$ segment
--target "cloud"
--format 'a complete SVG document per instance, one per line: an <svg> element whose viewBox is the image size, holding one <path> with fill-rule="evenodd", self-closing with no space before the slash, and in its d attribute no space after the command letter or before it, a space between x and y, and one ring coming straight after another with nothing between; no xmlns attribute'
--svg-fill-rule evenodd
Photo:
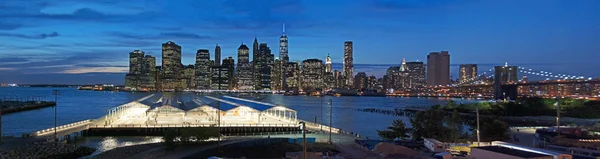
<svg viewBox="0 0 600 159"><path fill-rule="evenodd" d="M9 23L0 21L0 30L14 30L24 27L24 25L20 24L13 23Z"/></svg>
<svg viewBox="0 0 600 159"><path fill-rule="evenodd" d="M121 65L105 64L92 64L87 63L83 64L77 64L73 66L78 67L130 67L126 65Z"/></svg>
<svg viewBox="0 0 600 159"><path fill-rule="evenodd" d="M449 6L449 5L462 4L473 0L435 0L431 1L423 0L404 0L400 1L396 0L375 0L371 1L366 1L366 6L374 11L399 11L403 10L426 9L432 9L440 7Z"/></svg>
<svg viewBox="0 0 600 159"><path fill-rule="evenodd" d="M9 37L13 37L29 39L44 39L52 37L56 37L60 35L56 32L53 32L49 34L42 33L44 34L30 35L21 34L13 33L0 33L0 36Z"/></svg>
<svg viewBox="0 0 600 159"><path fill-rule="evenodd" d="M170 39L174 38L185 39L209 39L213 37L206 35L200 35L192 33L176 32L167 32L159 33L158 35L140 34L135 34L120 32L111 32L107 34L109 35L120 38L139 39Z"/></svg>
<svg viewBox="0 0 600 159"><path fill-rule="evenodd" d="M3 63L13 63L24 62L28 62L29 60L25 58L19 57L0 57L0 66Z"/></svg>

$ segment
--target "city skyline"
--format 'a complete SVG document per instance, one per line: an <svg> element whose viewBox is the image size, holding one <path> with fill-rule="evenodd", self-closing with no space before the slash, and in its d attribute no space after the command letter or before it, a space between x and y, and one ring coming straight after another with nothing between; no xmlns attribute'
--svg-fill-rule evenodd
<svg viewBox="0 0 600 159"><path fill-rule="evenodd" d="M170 9L158 3L106 1L99 3L87 2L83 3L68 0L63 2L45 1L33 1L29 3L14 1L1 3L0 17L7 20L0 22L0 38L7 43L0 45L0 83L37 83L32 77L53 77L46 83L71 83L69 78L82 78L84 83L119 83L109 77L95 76L102 79L89 80L84 77L100 74L119 74L123 76L127 71L128 52L139 50L160 58L160 44L171 40L182 46L182 61L183 65L194 64L196 49L208 49L212 55L216 44L222 47L221 60L230 56L237 60L237 48L241 42L249 46L253 37L257 37L260 43L268 43L276 56L280 53L277 48L283 31L282 24L286 25L286 34L289 38L289 61L302 61L306 59L317 58L324 61L327 53L331 53L333 69L340 70L344 51L341 45L345 41L353 41L354 73L363 72L380 77L388 66L400 64L402 57L411 61L426 61L427 52L446 50L452 54L450 73L454 80L458 77L458 68L453 66L467 63L500 65L504 63L530 65L547 65L548 71L598 77L595 50L600 49L598 37L589 36L600 34L597 5L596 1L578 1L564 4L559 1L540 1L505 3L490 1L474 2L466 0L450 0L435 2L408 1L402 2L377 1L369 4L348 3L330 8L332 12L362 5L367 6L363 15L350 14L359 22L375 16L374 24L348 25L336 18L345 16L323 12L324 18L315 18L310 11L327 6L310 1L285 1L256 3L248 1L236 2L228 1L216 5L227 7L222 12L240 13L224 19L218 19L224 15L208 15L208 25L200 26L194 20L202 11L187 10L184 4L173 4L177 9ZM494 10L510 9L514 13L492 14L482 9L473 9L473 5ZM168 25L156 25L158 20L165 20L165 16L157 13L166 13L174 18ZM416 13L415 17L397 16L384 16L383 13ZM157 20L147 20L149 26L135 26L147 16L155 17ZM219 2L184 2L189 5L208 6ZM434 9L454 12L448 15L433 15L439 12L423 13ZM472 18L469 26L465 22L451 23L454 18ZM485 13L491 20L476 16L461 15L470 13ZM522 27L507 27L511 24L528 24ZM393 23L386 20L407 18ZM517 13L527 15L510 19ZM37 20L33 24L23 20ZM142 6L131 9L132 4ZM480 66L481 70L492 68ZM185 18L185 13L194 15ZM65 26L64 21L74 26ZM163 59L157 58L157 64ZM99 35L92 39L87 37ZM99 24L104 27L93 27ZM560 22L561 25L551 25ZM533 18L537 16L546 18Z"/></svg>

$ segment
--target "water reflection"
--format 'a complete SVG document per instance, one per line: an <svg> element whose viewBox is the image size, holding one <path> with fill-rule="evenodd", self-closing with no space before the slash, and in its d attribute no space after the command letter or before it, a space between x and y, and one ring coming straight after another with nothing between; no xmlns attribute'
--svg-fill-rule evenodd
<svg viewBox="0 0 600 159"><path fill-rule="evenodd" d="M92 154L91 156L120 147L121 147L144 144L155 143L163 142L162 137L151 136L143 137L114 137L111 136L107 137L86 137L82 139L75 141L75 144L91 147L97 148L97 151Z"/></svg>

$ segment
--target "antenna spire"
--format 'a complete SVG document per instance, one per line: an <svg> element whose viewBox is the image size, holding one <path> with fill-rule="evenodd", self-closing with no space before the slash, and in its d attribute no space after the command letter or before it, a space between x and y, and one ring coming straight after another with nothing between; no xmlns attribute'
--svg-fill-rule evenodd
<svg viewBox="0 0 600 159"><path fill-rule="evenodd" d="M283 33L285 33L285 23L283 23Z"/></svg>

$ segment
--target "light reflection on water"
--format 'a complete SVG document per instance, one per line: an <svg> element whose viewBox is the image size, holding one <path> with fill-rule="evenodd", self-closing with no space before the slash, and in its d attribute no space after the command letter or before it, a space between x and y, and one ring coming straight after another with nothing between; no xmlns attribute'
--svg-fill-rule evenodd
<svg viewBox="0 0 600 159"><path fill-rule="evenodd" d="M128 137L130 136L124 137L122 136L118 137L114 137L110 136L108 137L85 137L76 141L75 140L75 144L96 148L98 150L91 155L91 156L120 147L121 147L144 144L155 143L163 142L162 137L155 136L137 137Z"/></svg>

